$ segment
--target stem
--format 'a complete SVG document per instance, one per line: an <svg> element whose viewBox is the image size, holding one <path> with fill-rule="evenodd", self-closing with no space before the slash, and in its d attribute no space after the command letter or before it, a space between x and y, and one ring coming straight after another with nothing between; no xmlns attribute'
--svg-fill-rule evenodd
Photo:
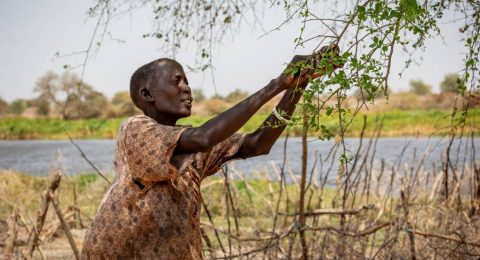
<svg viewBox="0 0 480 260"><path fill-rule="evenodd" d="M305 199L305 194L307 166L308 147L307 144L308 120L306 113L303 118L303 123L302 146L302 166L301 179L300 188L299 211L299 223L302 228L300 231L300 238L302 249L302 259L308 259L308 247L306 242L305 233L303 229L305 226L305 219L306 221L304 209Z"/></svg>

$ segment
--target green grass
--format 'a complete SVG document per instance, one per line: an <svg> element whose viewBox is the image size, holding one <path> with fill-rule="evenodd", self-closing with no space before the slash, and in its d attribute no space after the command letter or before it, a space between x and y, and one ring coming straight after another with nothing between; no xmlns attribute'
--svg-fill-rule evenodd
<svg viewBox="0 0 480 260"><path fill-rule="evenodd" d="M73 138L114 138L120 125L124 118L106 119L66 120L46 118L29 119L21 118L4 118L0 120L0 139L67 139L69 136ZM384 115L384 123L382 131L382 136L428 135L434 134L438 135L446 133L451 122L451 115L449 111L435 110L424 111L420 110L394 110L381 114L371 113L367 113L367 123L366 134L372 134L375 128ZM240 132L247 133L255 131L261 124L269 114L255 114L240 130ZM338 134L339 130L337 116L322 116L319 121L324 125L334 134ZM354 120L346 135L349 136L359 136L363 125L363 114L359 114ZM206 117L192 116L191 117L180 120L178 124L197 126L201 125L211 118ZM475 126L480 125L480 109L470 109L467 121L467 126ZM292 135L301 135L301 126L293 126L288 128ZM478 135L480 130L474 127L470 127L466 130L471 131ZM316 136L320 134L312 130L309 135ZM461 117L457 114L456 120Z"/></svg>

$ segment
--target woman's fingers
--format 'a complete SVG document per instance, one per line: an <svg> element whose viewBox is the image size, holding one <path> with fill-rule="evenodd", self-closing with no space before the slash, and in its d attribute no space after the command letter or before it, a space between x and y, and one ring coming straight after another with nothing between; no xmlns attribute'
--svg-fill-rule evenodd
<svg viewBox="0 0 480 260"><path fill-rule="evenodd" d="M324 46L318 51L310 55L295 55L288 66L282 77L284 83L287 87L297 87L301 85L305 85L309 79L315 79L333 71L339 68L343 67L343 63L339 63L339 58L340 50L337 44L332 44L328 46Z"/></svg>

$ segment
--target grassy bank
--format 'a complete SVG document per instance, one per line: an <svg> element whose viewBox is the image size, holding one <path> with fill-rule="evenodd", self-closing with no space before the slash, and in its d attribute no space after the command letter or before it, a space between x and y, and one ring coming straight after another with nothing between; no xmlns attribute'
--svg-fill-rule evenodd
<svg viewBox="0 0 480 260"><path fill-rule="evenodd" d="M40 118L35 119L15 118L4 118L0 120L0 139L65 139L69 136L73 138L114 138L120 125L124 118L108 119L73 120L67 121L58 119ZM361 114L356 117L350 129L346 134L349 136L358 136L363 126L363 115L367 115L367 124L366 133L371 134L384 116L382 135L387 136L423 135L440 134L447 132L451 122L451 115L449 111L435 110L428 111L414 110L409 111L397 110L393 110L382 114L372 113ZM254 131L263 121L270 114L256 114L242 127L240 131L246 133ZM338 128L337 117L329 117L323 116L320 121L334 134L338 134ZM198 126L210 119L205 117L192 116L181 120L179 124ZM480 109L471 109L466 124L468 126L476 126L480 125ZM301 126L293 126L288 129L292 135L300 135L301 131ZM479 128L468 127L467 131L474 131L477 136L480 132ZM311 135L314 136L319 135L312 130Z"/></svg>
<svg viewBox="0 0 480 260"><path fill-rule="evenodd" d="M395 170L379 173L375 172L370 184L364 189L361 184L370 171L357 171L351 176L359 176L360 182L352 182L347 197L343 196L343 189L324 187L316 175L307 186L305 194L305 210L308 214L303 227L299 224L298 214L300 191L298 184L281 184L272 172L259 179L224 179L220 173L205 180L202 184L202 196L204 203L201 214L201 221L203 252L206 259L229 258L241 254L250 259L256 259L266 255L271 259L296 259L300 256L301 246L298 238L300 231L304 229L311 259L338 259L339 254L346 259L393 259L408 258L412 253L412 242L417 258L424 259L448 255L447 259L476 259L480 254L480 241L478 237L480 230L480 220L474 211L476 202L470 199L472 194L463 194L458 191L469 187L473 171L466 169L465 176L458 180L459 190L454 190L448 199L444 199L439 185L442 173L428 177L423 173L411 179L407 176L396 175ZM0 171L0 256L3 244L8 232L7 222L14 211L18 224L17 248L13 255L19 256L34 224L42 204L42 197L50 182L49 177L34 177L8 171ZM85 174L72 177L63 176L58 192L59 204L77 246L80 251L85 233L108 186L104 180L93 174ZM52 207L48 212L44 228L40 233L42 254L48 259L72 259L73 252ZM399 182L403 183L401 190L406 197L400 200L399 190L391 184ZM33 258L41 258L37 249ZM229 176L236 175L231 170ZM344 210L341 200L345 200Z"/></svg>

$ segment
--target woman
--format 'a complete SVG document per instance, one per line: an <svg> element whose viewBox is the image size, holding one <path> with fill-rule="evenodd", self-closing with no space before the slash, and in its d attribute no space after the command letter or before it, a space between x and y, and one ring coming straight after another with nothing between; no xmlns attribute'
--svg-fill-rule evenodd
<svg viewBox="0 0 480 260"><path fill-rule="evenodd" d="M293 74L284 73L272 80L263 88L238 104L198 127L185 127L176 125L176 120L191 115L192 99L187 78L181 65L174 60L163 58L149 63L139 68L131 77L130 92L133 103L145 114L127 119L121 127L116 142L115 167L116 175L112 185L101 203L91 227L86 236L82 253L82 259L140 258L155 259L202 259L200 232L200 184L203 179L219 170L227 161L267 154L285 127L285 121L289 119L310 78L320 77L309 68ZM235 134L260 107L282 91L286 91L274 111L256 131L247 135ZM338 54L338 47L324 48L314 56L295 56L289 66L293 67L301 62L315 66L325 52Z"/></svg>

